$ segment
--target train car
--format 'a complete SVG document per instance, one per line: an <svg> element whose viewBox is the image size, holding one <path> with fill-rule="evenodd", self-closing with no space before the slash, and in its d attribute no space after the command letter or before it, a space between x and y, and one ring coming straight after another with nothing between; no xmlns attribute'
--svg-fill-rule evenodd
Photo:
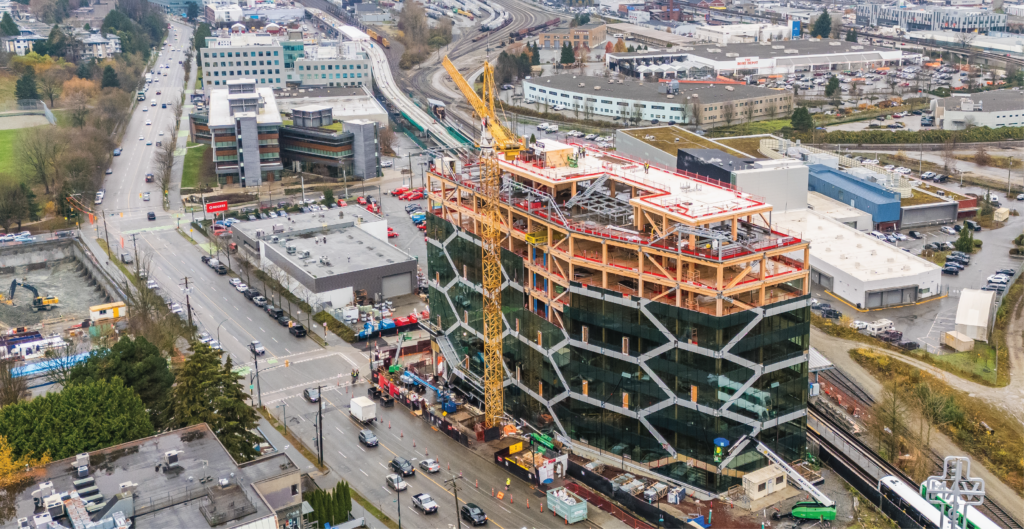
<svg viewBox="0 0 1024 529"><path fill-rule="evenodd" d="M922 483L920 490L916 490L895 476L887 476L878 481L879 492L897 506L902 511L924 529L939 529L941 514L937 505L931 503L925 498L926 490ZM972 506L968 506L966 510L968 518L968 529L999 529L1000 526ZM964 508L962 505L959 511L964 512ZM958 525L963 521L958 520Z"/></svg>
<svg viewBox="0 0 1024 529"><path fill-rule="evenodd" d="M98 323L107 320L116 319L127 315L126 308L126 304L123 302L115 302L90 307L90 319L94 322Z"/></svg>
<svg viewBox="0 0 1024 529"><path fill-rule="evenodd" d="M968 529L1001 529L1001 527L986 516L973 506L960 506L957 522L958 527L962 525L962 517L966 511ZM952 508L945 500L944 495L940 497L942 512L947 513ZM921 483L919 493L922 498L927 498L927 489L925 483Z"/></svg>

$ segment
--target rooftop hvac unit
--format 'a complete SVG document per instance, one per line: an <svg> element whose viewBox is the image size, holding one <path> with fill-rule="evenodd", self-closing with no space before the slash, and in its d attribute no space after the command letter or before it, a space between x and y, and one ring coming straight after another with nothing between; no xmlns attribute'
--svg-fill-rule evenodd
<svg viewBox="0 0 1024 529"><path fill-rule="evenodd" d="M54 489L51 481L47 481L40 484L39 488L31 493L31 494L34 499L34 503L38 506L42 506L44 499L53 494Z"/></svg>
<svg viewBox="0 0 1024 529"><path fill-rule="evenodd" d="M53 518L59 518L65 514L65 509L63 499L60 494L54 494L46 499L44 507L47 513Z"/></svg>
<svg viewBox="0 0 1024 529"><path fill-rule="evenodd" d="M45 513L38 514L33 517L33 522L34 526L38 529L47 529L52 519L51 515L47 512Z"/></svg>
<svg viewBox="0 0 1024 529"><path fill-rule="evenodd" d="M32 527L28 518L27 517L23 517L18 519L18 529L29 529Z"/></svg>
<svg viewBox="0 0 1024 529"><path fill-rule="evenodd" d="M708 48L707 52L716 53L723 51L719 48Z"/></svg>
<svg viewBox="0 0 1024 529"><path fill-rule="evenodd" d="M231 485L230 484L230 480L226 478L222 478L218 480L218 483L221 488L226 488Z"/></svg>
<svg viewBox="0 0 1024 529"><path fill-rule="evenodd" d="M727 55L725 56L734 58L739 56L739 54L734 52L730 52L725 54Z"/></svg>
<svg viewBox="0 0 1024 529"><path fill-rule="evenodd" d="M89 467L87 466L82 466L77 468L76 474L78 479L83 479L89 476Z"/></svg>
<svg viewBox="0 0 1024 529"><path fill-rule="evenodd" d="M582 88L583 87L585 87L585 83L579 83L578 86Z"/></svg>
<svg viewBox="0 0 1024 529"><path fill-rule="evenodd" d="M785 49L783 45L774 45L773 44L772 49L778 50L782 50Z"/></svg>
<svg viewBox="0 0 1024 529"><path fill-rule="evenodd" d="M788 49L784 50L785 55L786 54L795 54L799 53L799 50L793 49Z"/></svg>
<svg viewBox="0 0 1024 529"><path fill-rule="evenodd" d="M303 250L299 251L299 258L301 259L305 259L310 257L310 252L307 250Z"/></svg>
<svg viewBox="0 0 1024 529"><path fill-rule="evenodd" d="M830 41L829 44L831 46L841 46L842 44L841 42L835 41Z"/></svg>
<svg viewBox="0 0 1024 529"><path fill-rule="evenodd" d="M594 90L599 90L602 88L598 85L595 85L594 88Z"/></svg>
<svg viewBox="0 0 1024 529"><path fill-rule="evenodd" d="M854 50L863 50L864 48L864 46L859 45L858 45L851 46L851 49Z"/></svg>
<svg viewBox="0 0 1024 529"><path fill-rule="evenodd" d="M119 487L121 493L132 494L134 493L138 486L138 484L130 481L120 483Z"/></svg>
<svg viewBox="0 0 1024 529"><path fill-rule="evenodd" d="M184 453L183 451L173 450L164 453L163 457L163 461L165 469L176 468L180 466L179 461L179 456Z"/></svg>
<svg viewBox="0 0 1024 529"><path fill-rule="evenodd" d="M75 460L74 467L89 466L90 462L90 457L88 453L82 453L75 456Z"/></svg>

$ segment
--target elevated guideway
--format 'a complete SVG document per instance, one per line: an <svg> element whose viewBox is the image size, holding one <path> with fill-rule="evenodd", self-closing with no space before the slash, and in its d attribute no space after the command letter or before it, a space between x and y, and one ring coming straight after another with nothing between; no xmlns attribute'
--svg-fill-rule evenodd
<svg viewBox="0 0 1024 529"><path fill-rule="evenodd" d="M383 96L416 128L426 133L437 142L445 147L452 148L470 146L461 136L453 135L445 124L439 123L404 94L394 80L385 54L380 46L373 42L359 42L360 47L370 56L372 63L374 80Z"/></svg>

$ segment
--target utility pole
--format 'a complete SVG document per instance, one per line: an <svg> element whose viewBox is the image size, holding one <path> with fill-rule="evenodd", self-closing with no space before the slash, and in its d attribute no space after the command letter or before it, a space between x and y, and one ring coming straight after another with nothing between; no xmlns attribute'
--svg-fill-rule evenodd
<svg viewBox="0 0 1024 529"><path fill-rule="evenodd" d="M323 466L323 443L322 406L323 399L322 392L322 386L318 386L318 391L317 395L318 399L318 435L319 439L318 444L318 460L321 467Z"/></svg>
<svg viewBox="0 0 1024 529"><path fill-rule="evenodd" d="M456 480L460 480L463 478L460 476L454 476L450 479L443 482L447 485L450 485L452 491L454 495L455 501L457 525L457 529L461 529L461 515L459 515L459 502L457 493L458 493L459 488Z"/></svg>
<svg viewBox="0 0 1024 529"><path fill-rule="evenodd" d="M112 249L110 245L109 235L109 231L107 227L106 217L105 210L101 210L100 213L103 219L104 229L104 233L105 239L107 246L108 259L111 258Z"/></svg>
<svg viewBox="0 0 1024 529"><path fill-rule="evenodd" d="M282 408L282 423L284 427L284 433L287 434L287 430L286 409L287 404L288 403L284 402L283 403L275 407L280 408Z"/></svg>
<svg viewBox="0 0 1024 529"><path fill-rule="evenodd" d="M256 384L257 393L258 397L258 406L262 409L262 397L259 378L258 357L255 348L251 343L250 345L250 349L253 354Z"/></svg>
<svg viewBox="0 0 1024 529"><path fill-rule="evenodd" d="M183 290L186 296L186 308L188 316L188 321L191 335L194 339L194 329L192 309L191 309L189 296L190 290L188 283L188 278L187 276L183 278L184 282L184 286Z"/></svg>
<svg viewBox="0 0 1024 529"><path fill-rule="evenodd" d="M136 234L132 234L132 239L133 247L135 255L135 259L136 277L142 279L138 277L139 275L139 269L140 263L139 261L138 250L136 242Z"/></svg>
<svg viewBox="0 0 1024 529"><path fill-rule="evenodd" d="M413 176L411 161L411 152L409 152L408 154L407 152L408 166L410 177L410 182L409 186L412 187L413 183L412 182L412 174Z"/></svg>

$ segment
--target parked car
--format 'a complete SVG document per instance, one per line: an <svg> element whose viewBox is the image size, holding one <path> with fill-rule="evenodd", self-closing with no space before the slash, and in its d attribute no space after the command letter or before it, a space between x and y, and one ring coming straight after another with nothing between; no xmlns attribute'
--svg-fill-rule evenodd
<svg viewBox="0 0 1024 529"><path fill-rule="evenodd" d="M850 324L850 327L857 330L861 330L866 329L868 325L866 322L860 321L855 321Z"/></svg>
<svg viewBox="0 0 1024 529"><path fill-rule="evenodd" d="M298 338L305 337L307 333L306 329L302 325L298 323L294 323L289 329L289 333Z"/></svg>
<svg viewBox="0 0 1024 529"><path fill-rule="evenodd" d="M990 283L1002 284L1004 285L1009 282L1010 277L1005 275L999 274L987 277L987 282Z"/></svg>
<svg viewBox="0 0 1024 529"><path fill-rule="evenodd" d="M957 232L952 227L948 226L944 226L940 228L940 232L951 235L956 235Z"/></svg>
<svg viewBox="0 0 1024 529"><path fill-rule="evenodd" d="M1004 292L1006 289L1006 285L994 283L990 283L980 289L984 291Z"/></svg>
<svg viewBox="0 0 1024 529"><path fill-rule="evenodd" d="M911 230L912 231L908 231L908 235L913 238L915 239L919 239L923 238L921 233L917 231Z"/></svg>
<svg viewBox="0 0 1024 529"><path fill-rule="evenodd" d="M821 317L829 319L836 319L841 317L842 315L838 310L834 309L825 309L821 311Z"/></svg>
<svg viewBox="0 0 1024 529"><path fill-rule="evenodd" d="M283 316L283 310L279 308L272 305L267 305L263 308L267 314L276 320L277 319Z"/></svg>
<svg viewBox="0 0 1024 529"><path fill-rule="evenodd" d="M946 267L942 268L942 274L953 275L958 275L960 270L958 268L951 266L945 266Z"/></svg>
<svg viewBox="0 0 1024 529"><path fill-rule="evenodd" d="M1016 272L1015 269L1009 268L1003 268L996 271L996 274L1001 275L1013 276Z"/></svg>

